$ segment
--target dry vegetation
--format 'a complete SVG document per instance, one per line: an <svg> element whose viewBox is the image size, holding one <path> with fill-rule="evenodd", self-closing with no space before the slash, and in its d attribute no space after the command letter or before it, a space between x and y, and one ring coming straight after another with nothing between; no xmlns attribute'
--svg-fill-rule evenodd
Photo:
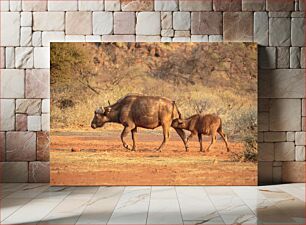
<svg viewBox="0 0 306 225"><path fill-rule="evenodd" d="M148 95L154 95L165 96L175 100L182 114L186 117L199 112L216 113L222 118L224 129L231 139L245 140L247 153L242 156L233 156L242 160L254 160L256 156L256 149L250 140L256 140L257 130L257 50L255 45L248 43L207 44L185 43L103 43L56 43L51 45L51 85L52 103L51 126L53 131L64 130L90 130L90 124L94 109L99 106L106 106L108 101L112 103L128 93L142 93ZM106 129L115 129L120 126L108 125Z"/></svg>

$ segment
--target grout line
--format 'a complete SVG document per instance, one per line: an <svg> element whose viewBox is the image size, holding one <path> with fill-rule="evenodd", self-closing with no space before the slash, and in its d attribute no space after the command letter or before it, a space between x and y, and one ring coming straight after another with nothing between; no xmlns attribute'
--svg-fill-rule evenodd
<svg viewBox="0 0 306 225"><path fill-rule="evenodd" d="M1 218L1 223L6 220L12 216L14 216L15 213L31 203L32 201L36 199L36 197L47 190L47 187L45 190L38 193L35 197L29 198L29 201L27 202L23 205L18 208L12 213L4 219ZM36 184L34 183L26 183L27 185L25 187L21 186L21 188L19 190L12 193L11 194L15 193L21 190L30 190L28 189L24 189L31 184ZM19 199L17 198L12 198L15 199ZM6 198L10 199L8 197L8 196ZM37 187L33 187L36 188L37 188ZM41 186L37 186L39 187ZM31 189L33 189L32 187Z"/></svg>
<svg viewBox="0 0 306 225"><path fill-rule="evenodd" d="M95 192L90 199L87 200L85 204L86 204L86 205L81 212L78 217L75 223L76 224L77 224L80 218L83 214L84 212L87 208L89 206L88 203L90 203L97 193L100 187L101 186L98 186Z"/></svg>
<svg viewBox="0 0 306 225"><path fill-rule="evenodd" d="M27 204L32 200L34 199L30 198L29 198L27 202L19 207L10 214L8 215L4 218L3 218L1 214L0 221L1 223L16 212L18 210L23 207ZM15 192L10 193L6 196L4 198L0 199L0 203L5 199L9 199L8 196L19 191L29 185L27 184L26 186L20 185L21 186L14 191ZM2 192L1 193L2 195ZM2 204L1 205L2 207Z"/></svg>
<svg viewBox="0 0 306 225"><path fill-rule="evenodd" d="M180 211L180 214L182 222L184 225L184 221L181 208L180 202L178 196L176 187L174 185L174 188L176 196L176 200L177 200Z"/></svg>
<svg viewBox="0 0 306 225"><path fill-rule="evenodd" d="M209 199L211 204L212 204L214 208L216 213L218 214L219 218L221 218L221 220L222 220L224 224L226 224L223 218L220 213L217 209L211 198L209 194L206 190L205 187L202 187L204 191L207 195L208 199Z"/></svg>
<svg viewBox="0 0 306 225"><path fill-rule="evenodd" d="M72 192L74 190L72 189L69 194L66 195L62 200L63 201L59 201L58 204L57 204L49 211L50 212L46 214L39 222L44 221L44 219L48 217L54 210L54 209L60 205Z"/></svg>
<svg viewBox="0 0 306 225"><path fill-rule="evenodd" d="M115 210L117 206L125 191L126 187L127 186L123 186L124 190L123 188L121 195L118 199L117 202L114 207L111 215L108 219L106 223L107 224L109 224L109 222L114 213Z"/></svg>
<svg viewBox="0 0 306 225"><path fill-rule="evenodd" d="M152 187L151 185L150 190L149 200L147 214L146 220L146 224L148 224L148 220L150 207L151 197L152 191Z"/></svg>
<svg viewBox="0 0 306 225"><path fill-rule="evenodd" d="M1 223L6 220L6 219L10 217L16 212L20 209L24 207L26 205L34 199L28 199L28 201L24 204L17 208L10 214L5 217L6 218L1 217Z"/></svg>
<svg viewBox="0 0 306 225"><path fill-rule="evenodd" d="M235 194L244 204L249 210L250 208L251 213L252 211L255 216L257 220L257 224L258 223L258 219L259 220L257 216L257 212L252 210L249 206L244 200L243 198L236 194L235 190L232 189L233 193L235 193ZM258 187L257 185L256 190L256 192L259 192ZM268 200L267 199L264 195L263 198L264 196L264 200ZM258 209L258 205L256 205L256 210ZM255 201L258 200L257 197Z"/></svg>

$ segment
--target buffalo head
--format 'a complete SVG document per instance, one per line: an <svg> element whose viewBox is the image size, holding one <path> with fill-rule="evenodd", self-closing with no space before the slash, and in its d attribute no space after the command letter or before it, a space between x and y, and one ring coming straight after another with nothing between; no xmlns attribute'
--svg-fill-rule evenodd
<svg viewBox="0 0 306 225"><path fill-rule="evenodd" d="M94 117L91 123L91 127L94 129L98 128L103 127L105 123L110 121L108 115L111 110L111 108L109 107L105 107L104 110L100 107L101 108L96 109L94 113Z"/></svg>

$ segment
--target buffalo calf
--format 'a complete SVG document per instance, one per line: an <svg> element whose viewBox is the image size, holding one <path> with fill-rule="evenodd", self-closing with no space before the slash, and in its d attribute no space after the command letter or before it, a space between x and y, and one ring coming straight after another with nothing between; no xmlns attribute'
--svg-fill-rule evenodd
<svg viewBox="0 0 306 225"><path fill-rule="evenodd" d="M182 119L178 118L174 120L173 121L171 126L175 128L178 128L188 130L192 133L190 135L187 139L187 145L189 141L193 136L197 135L200 143L200 151L203 151L202 140L202 135L210 135L211 137L211 142L210 144L205 151L209 151L210 147L216 142L216 136L218 132L220 136L221 136L225 143L228 153L229 149L227 139L222 129L222 122L220 117L216 115L208 114L207 115L201 114L196 114L186 119ZM188 146L186 149L187 150Z"/></svg>

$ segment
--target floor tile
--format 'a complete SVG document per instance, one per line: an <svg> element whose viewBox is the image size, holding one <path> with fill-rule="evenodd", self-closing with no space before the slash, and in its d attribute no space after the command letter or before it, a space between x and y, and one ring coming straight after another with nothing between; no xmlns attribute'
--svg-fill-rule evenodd
<svg viewBox="0 0 306 225"><path fill-rule="evenodd" d="M216 208L219 214L225 223L226 224L252 224L252 222L256 221L256 217L254 212L247 206L231 188L227 187L217 187L213 189L212 188L208 188L204 187L207 192L213 204Z"/></svg>
<svg viewBox="0 0 306 225"><path fill-rule="evenodd" d="M97 191L100 188L98 187L75 187L71 192L67 198L70 199L78 199L83 200L81 199L88 200L89 196L93 196Z"/></svg>
<svg viewBox="0 0 306 225"><path fill-rule="evenodd" d="M2 224L22 224L26 223L55 224L150 224L276 224L305 224L305 202L304 198L305 184L291 184L257 187L246 187L242 186L230 187L178 187L166 186L144 187L50 187L45 184L3 184L3 191L5 195L1 201L1 214Z"/></svg>
<svg viewBox="0 0 306 225"><path fill-rule="evenodd" d="M258 208L256 211L257 218L265 224L283 224L281 223L288 224L294 224L296 223L293 219L286 215L282 213L280 209L275 206L269 206L271 207L262 208Z"/></svg>
<svg viewBox="0 0 306 225"><path fill-rule="evenodd" d="M152 187L151 196L148 215L147 224L183 224L183 221L180 209L180 206L177 197L176 192L174 187Z"/></svg>
<svg viewBox="0 0 306 225"><path fill-rule="evenodd" d="M294 184L296 185L288 184L277 185L278 189L279 189L287 193L304 202L305 202L305 184Z"/></svg>
<svg viewBox="0 0 306 225"><path fill-rule="evenodd" d="M53 200L37 199L33 199L25 205L24 206L20 208L2 222L2 224L15 224L26 223L30 224L37 223L45 216L55 207L58 205L61 200Z"/></svg>
<svg viewBox="0 0 306 225"><path fill-rule="evenodd" d="M258 189L258 187L242 186L234 186L236 187L231 187L231 189L235 194L236 195L243 200L244 199L265 199L265 197Z"/></svg>
<svg viewBox="0 0 306 225"><path fill-rule="evenodd" d="M297 199L292 196L292 197L288 199L280 200L274 203L278 209L279 208L281 210L283 215L287 215L297 223L302 224L306 224L305 217L305 202L301 201L302 200Z"/></svg>
<svg viewBox="0 0 306 225"><path fill-rule="evenodd" d="M106 224L109 220L124 190L124 187L100 187L93 197L87 204L87 205L77 222L77 224Z"/></svg>
<svg viewBox="0 0 306 225"><path fill-rule="evenodd" d="M147 219L149 203L150 199L151 187L126 187L124 192L117 205L108 223L109 224L145 224Z"/></svg>
<svg viewBox="0 0 306 225"><path fill-rule="evenodd" d="M64 200L59 203L49 214L42 218L42 219L39 224L74 224L77 222L83 211L86 207L88 202L93 198L94 192L90 193L87 194L79 191L81 189L76 189L78 190L73 190L71 193L67 195Z"/></svg>
<svg viewBox="0 0 306 225"><path fill-rule="evenodd" d="M204 221L208 220L209 221L211 220L219 217L217 211L212 203L208 197L206 193L202 187L176 187L177 194L182 215L184 221Z"/></svg>
<svg viewBox="0 0 306 225"><path fill-rule="evenodd" d="M34 198L41 193L47 189L48 189L48 185L46 184L29 184L23 187L19 190L7 196L7 198Z"/></svg>
<svg viewBox="0 0 306 225"><path fill-rule="evenodd" d="M70 189L49 189L48 187L48 189L42 192L34 198L37 199L42 199L49 200L62 199L62 200L68 196L73 191Z"/></svg>
<svg viewBox="0 0 306 225"><path fill-rule="evenodd" d="M0 211L1 215L1 221L5 220L7 217L11 215L20 208L22 207L33 199L29 198L15 198L17 199L4 198L6 199L2 199L0 203L1 207Z"/></svg>
<svg viewBox="0 0 306 225"><path fill-rule="evenodd" d="M175 189L175 187L171 186L156 186L152 187L151 195L151 199L164 199L162 200L169 199L176 199L177 197Z"/></svg>
<svg viewBox="0 0 306 225"><path fill-rule="evenodd" d="M1 199L2 199L15 192L27 186L29 184L23 183L0 183L0 188L1 192L0 193Z"/></svg>
<svg viewBox="0 0 306 225"><path fill-rule="evenodd" d="M184 225L192 225L209 224L216 224L220 225L224 224L224 223L221 217L214 213L215 214L209 215L208 215L202 220L198 220L192 221L194 220L188 220L184 221Z"/></svg>

